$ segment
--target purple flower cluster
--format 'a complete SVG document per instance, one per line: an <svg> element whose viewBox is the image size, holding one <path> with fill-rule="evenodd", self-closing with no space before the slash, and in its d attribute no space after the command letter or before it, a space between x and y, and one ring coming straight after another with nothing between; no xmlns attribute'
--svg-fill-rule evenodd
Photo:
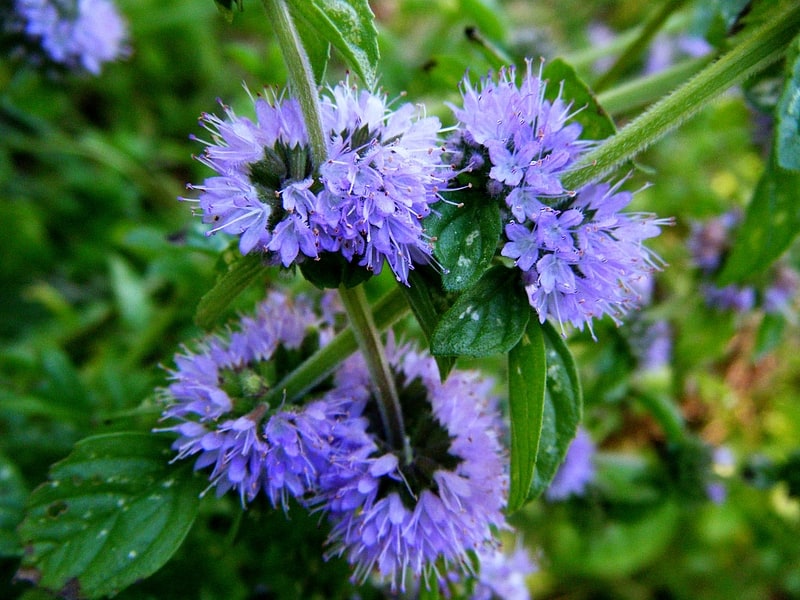
<svg viewBox="0 0 800 600"><path fill-rule="evenodd" d="M166 431L178 434L173 446L178 459L196 456L196 469L210 468L211 485L219 495L233 489L245 505L263 491L273 505L286 507L290 498L326 514L331 523L328 556L343 556L354 568L354 579L362 581L374 572L394 588L404 589L409 578L433 584L450 569L472 570L470 552L492 547L496 530L506 527L503 512L508 479L498 426L500 419L491 391L492 383L473 372L454 372L442 383L434 359L390 340L387 351L398 384L409 441L408 450L388 446L371 399L370 377L363 359L357 355L345 362L332 381L301 405L267 402L268 393L284 374L277 371L280 357L305 347L310 335L323 344L330 336L330 319L319 319L309 301L271 293L254 317L243 317L239 326L226 335L207 338L195 352L186 350L176 357L170 385L164 390Z"/></svg>
<svg viewBox="0 0 800 600"><path fill-rule="evenodd" d="M531 596L526 581L527 576L535 572L537 567L527 550L522 544L518 544L516 548L509 554L504 553L500 548L492 548L477 553L480 569L471 600L529 600Z"/></svg>
<svg viewBox="0 0 800 600"><path fill-rule="evenodd" d="M319 472L327 467L331 453L344 452L350 445L370 443L365 434L366 421L357 417L364 405L348 397L331 395L300 407L269 406L262 398L279 377L270 361L280 349L297 350L308 336L325 326L315 314L310 302L302 298L293 301L281 294L272 292L253 317L243 317L238 328L227 335L207 338L195 352L187 350L175 357L176 368L171 374L172 382L164 392L166 407L163 412L163 419L178 422L160 430L179 434L173 445L179 459L197 455L196 469L211 467L210 481L219 496L232 489L239 494L243 503L251 501L263 490L274 505L286 505L289 496L301 499L316 483Z"/></svg>
<svg viewBox="0 0 800 600"><path fill-rule="evenodd" d="M329 555L344 556L354 568L356 580L363 580L374 571L395 589L405 590L408 577L429 586L442 577L441 567L468 572L472 569L469 552L493 545L493 529L506 527L502 511L507 487L507 477L497 424L499 417L490 394L490 383L471 372L453 372L442 384L434 360L403 346L390 346L388 353L394 370L404 384L399 390L410 435L411 455L406 456L378 441L379 451L341 468L343 461L321 478L318 501L332 523ZM367 374L357 357L345 377L351 387L362 387Z"/></svg>
<svg viewBox="0 0 800 600"><path fill-rule="evenodd" d="M545 492L546 499L550 501L559 501L567 499L571 495L583 495L588 485L595 480L595 472L594 457L597 450L587 430L579 429L568 450L564 461L557 472L550 485Z"/></svg>
<svg viewBox="0 0 800 600"><path fill-rule="evenodd" d="M694 263L700 271L702 279L700 287L707 304L720 310L731 310L738 313L744 313L760 306L765 312L779 314L788 312L800 286L800 273L784 262L779 260L766 274L769 283L762 289L749 285L731 284L719 287L712 280L721 269L724 256L730 251L735 230L740 225L741 215L736 211L731 211L702 223L693 223L687 245Z"/></svg>
<svg viewBox="0 0 800 600"><path fill-rule="evenodd" d="M518 86L514 68L501 71L496 81L492 78L483 79L479 91L466 81L462 85L463 107L453 109L461 124L449 145L464 173L482 172L486 175L488 195L500 200L507 218L501 255L512 259L521 272L531 306L539 313L540 322L552 317L562 325L567 322L580 329L606 314L618 322L620 315L639 303L638 283L661 266L658 257L644 247L642 241L660 234L660 227L672 222L646 213L622 212L632 200L632 193L619 191L619 184L593 183L575 192L564 188L561 180L592 143L579 139L582 127L572 120L572 107L561 98L561 93L553 100L545 99L546 83L529 67Z"/></svg>
<svg viewBox="0 0 800 600"><path fill-rule="evenodd" d="M439 139L440 122L435 117L426 117L410 103L391 111L385 96L353 88L345 82L331 89L322 99L323 128L327 136L327 159L315 170L312 164L308 139L299 104L295 99L254 99L256 121L236 115L230 107L224 107L225 119L205 113L200 120L212 137L199 160L218 173L200 185L188 187L201 191L198 201L205 221L214 225L209 234L219 231L241 236L239 247L243 254L255 251L267 253L286 267L302 260L320 258L323 253L336 253L378 274L385 260L400 281L406 283L414 262L429 260L432 249L421 223L451 175L450 166L443 163Z"/></svg>
<svg viewBox="0 0 800 600"><path fill-rule="evenodd" d="M100 73L103 63L115 60L127 54L127 26L112 0L15 0L15 9L22 22L21 27L26 36L37 41L50 60L73 69L81 68L95 75Z"/></svg>

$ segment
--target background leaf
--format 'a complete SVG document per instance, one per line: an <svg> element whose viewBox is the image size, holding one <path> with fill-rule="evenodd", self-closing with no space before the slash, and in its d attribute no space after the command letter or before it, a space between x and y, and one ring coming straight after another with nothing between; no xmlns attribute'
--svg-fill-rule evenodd
<svg viewBox="0 0 800 600"><path fill-rule="evenodd" d="M22 550L16 532L16 528L22 519L23 511L28 492L16 465L5 456L0 455L0 557L20 555Z"/></svg>
<svg viewBox="0 0 800 600"><path fill-rule="evenodd" d="M789 55L787 58L788 70L786 83L777 108L776 140L778 161L779 166L788 170L800 170L800 35L792 43Z"/></svg>
<svg viewBox="0 0 800 600"><path fill-rule="evenodd" d="M540 440L545 397L545 385L546 367L544 339L541 326L536 319L531 319L525 333L519 342L508 354L508 374L510 433L510 483L507 510L510 514L520 508L527 499L532 482Z"/></svg>
<svg viewBox="0 0 800 600"><path fill-rule="evenodd" d="M800 230L800 205L797 201L797 192L800 187L800 172L782 169L773 157L761 179L747 208L745 216L732 249L717 280L718 285L723 286L742 281L763 273L789 246Z"/></svg>
<svg viewBox="0 0 800 600"><path fill-rule="evenodd" d="M190 464L177 468L168 464L172 454L169 439L146 433L117 433L92 437L79 442L67 458L53 466L48 482L36 489L29 499L26 517L20 528L20 538L28 550L18 577L38 582L39 586L55 592L67 589L76 596L91 598L112 594L133 583L152 574L166 562L180 545L195 519L204 482L192 476Z"/></svg>
<svg viewBox="0 0 800 600"><path fill-rule="evenodd" d="M572 103L573 112L583 108L574 115L573 119L581 124L583 128L582 138L590 140L602 140L616 133L616 128L610 117L600 105L588 86L580 78L573 67L561 59L557 58L544 63L543 78L549 81L545 94L546 98L552 101L560 95L562 99Z"/></svg>
<svg viewBox="0 0 800 600"><path fill-rule="evenodd" d="M498 266L487 271L477 284L458 298L454 304L443 316L432 337L431 347L434 354L483 357L506 352L515 346L523 334L531 313L527 298L519 282L517 271Z"/></svg>
<svg viewBox="0 0 800 600"><path fill-rule="evenodd" d="M204 295L198 304L194 321L201 327L207 329L214 327L221 316L237 296L241 293L260 275L264 274L267 268L263 263L263 257L257 253L252 253L242 257L237 256L228 267L226 272L221 275L213 288Z"/></svg>
<svg viewBox="0 0 800 600"><path fill-rule="evenodd" d="M465 192L458 201L464 201L463 205L441 203L426 221L426 229L436 240L435 255L446 270L442 277L443 287L449 291L458 291L466 289L475 283L488 268L495 253L502 230L500 214L497 204L480 192L474 190Z"/></svg>
<svg viewBox="0 0 800 600"><path fill-rule="evenodd" d="M583 414L583 404L582 391L575 363L569 350L564 341L548 321L542 327L546 352L546 377L542 426L537 456L529 498L538 497L548 486L563 461L570 444L575 435Z"/></svg>
<svg viewBox="0 0 800 600"><path fill-rule="evenodd" d="M348 66L371 88L376 81L376 69L379 57L378 39L373 14L367 0L305 0L288 2L288 7L304 41L310 38L327 40L344 58ZM318 65L314 65L315 73L318 69Z"/></svg>

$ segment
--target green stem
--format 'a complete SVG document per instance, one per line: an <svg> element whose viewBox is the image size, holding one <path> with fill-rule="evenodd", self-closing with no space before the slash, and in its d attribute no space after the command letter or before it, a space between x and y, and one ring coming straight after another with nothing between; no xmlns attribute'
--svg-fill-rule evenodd
<svg viewBox="0 0 800 600"><path fill-rule="evenodd" d="M399 398L391 371L378 330L373 320L373 316L362 286L351 288L341 285L338 290L350 321L350 325L367 366L374 388L375 397L388 444L392 449L401 450L407 444ZM408 456L409 452L404 452L403 456Z"/></svg>
<svg viewBox="0 0 800 600"><path fill-rule="evenodd" d="M653 14L645 23L640 33L619 57L609 69L593 86L594 92L600 92L616 81L631 65L639 56L655 35L664 25L669 17L684 4L686 0L668 0L662 6L660 10Z"/></svg>
<svg viewBox="0 0 800 600"><path fill-rule="evenodd" d="M659 424L670 442L678 443L685 439L687 434L683 417L678 408L666 394L658 393L648 393L640 390L637 397L647 410Z"/></svg>
<svg viewBox="0 0 800 600"><path fill-rule="evenodd" d="M316 168L327 159L327 147L322 120L318 91L308 56L303 46L285 0L262 0L264 6L275 33L289 73L290 85L299 102L308 133L312 159Z"/></svg>
<svg viewBox="0 0 800 600"><path fill-rule="evenodd" d="M614 87L598 95L597 100L604 110L611 114L623 114L647 105L664 96L678 85L697 73L714 59L712 55L686 60L652 75L644 76Z"/></svg>
<svg viewBox="0 0 800 600"><path fill-rule="evenodd" d="M774 18L745 37L735 48L707 67L682 86L650 108L618 133L586 155L575 168L563 179L565 188L575 190L590 182L598 179L618 165L630 159L686 120L727 89L780 59L785 53L789 44L800 28L800 4L793 4L777 14Z"/></svg>
<svg viewBox="0 0 800 600"><path fill-rule="evenodd" d="M271 405L276 405L284 399L291 401L298 399L306 392L328 376L349 356L359 348L353 330L349 328L340 333L329 343L321 348L281 381L276 384L265 400ZM401 290L396 288L384 296L375 304L373 313L375 326L378 330L384 330L403 316L408 313L409 307Z"/></svg>

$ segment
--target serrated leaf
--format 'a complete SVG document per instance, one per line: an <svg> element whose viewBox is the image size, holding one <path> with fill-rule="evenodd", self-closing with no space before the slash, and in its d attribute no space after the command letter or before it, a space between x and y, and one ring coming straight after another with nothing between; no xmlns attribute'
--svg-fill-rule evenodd
<svg viewBox="0 0 800 600"><path fill-rule="evenodd" d="M519 274L514 270L498 266L487 271L474 287L462 294L442 317L432 337L431 346L433 354L479 357L505 353L515 346L523 335L531 313L527 297L519 281Z"/></svg>
<svg viewBox="0 0 800 600"><path fill-rule="evenodd" d="M425 227L429 234L436 239L435 256L446 270L442 277L443 287L449 291L460 291L466 289L475 283L489 267L494 256L502 230L502 226L499 208L495 202L474 191L469 191L462 196L464 205L442 204L426 220Z"/></svg>
<svg viewBox="0 0 800 600"><path fill-rule="evenodd" d="M546 367L544 339L541 326L536 319L531 319L521 340L508 354L508 374L510 433L510 483L507 507L507 512L511 513L520 508L528 498L532 483L540 441L545 397Z"/></svg>
<svg viewBox="0 0 800 600"><path fill-rule="evenodd" d="M344 58L349 67L363 80L368 87L372 87L376 81L376 70L379 57L378 37L373 14L367 0L292 0L287 5L303 40L309 37L322 38L331 44Z"/></svg>
<svg viewBox="0 0 800 600"><path fill-rule="evenodd" d="M765 271L789 246L800 231L800 204L797 200L797 192L800 187L800 171L792 171L781 168L773 157L761 178L752 197L732 248L717 279L717 285L723 286L744 281Z"/></svg>
<svg viewBox="0 0 800 600"><path fill-rule="evenodd" d="M0 455L0 557L17 556L23 552L16 532L16 528L22 520L24 507L28 494L23 480L15 464L5 456Z"/></svg>
<svg viewBox="0 0 800 600"><path fill-rule="evenodd" d="M792 43L787 62L789 66L786 83L777 107L776 139L778 164L782 169L800 171L800 35Z"/></svg>
<svg viewBox="0 0 800 600"><path fill-rule="evenodd" d="M529 499L537 498L549 485L564 459L570 444L575 436L582 417L583 407L582 392L576 366L567 345L550 323L546 322L542 327L545 346L546 377L542 426L541 433Z"/></svg>
<svg viewBox="0 0 800 600"><path fill-rule="evenodd" d="M203 296L198 304L195 316L195 323L206 330L212 328L234 299L241 293L260 275L264 273L267 267L263 263L262 255L256 253L237 258L228 267L226 272L220 276L213 288Z"/></svg>
<svg viewBox="0 0 800 600"><path fill-rule="evenodd" d="M158 570L179 547L194 521L199 504L199 495L206 483L192 476L192 465L175 467L168 464L172 454L169 439L145 433L126 432L96 436L80 441L69 456L52 467L48 482L33 491L26 509L26 517L19 529L20 537L27 550L18 577L36 581L40 587L55 592L67 589L77 597L95 598L113 594Z"/></svg>
<svg viewBox="0 0 800 600"><path fill-rule="evenodd" d="M409 272L409 286L400 286L429 345L436 327L443 313L438 307L444 298L443 290L439 289L424 267L419 267ZM440 378L443 382L455 364L455 358L448 356L434 356L439 370ZM438 298L439 302L435 302L435 296ZM434 272L433 277L439 278Z"/></svg>
<svg viewBox="0 0 800 600"><path fill-rule="evenodd" d="M580 78L573 67L561 59L556 58L545 63L543 71L543 78L549 81L545 94L546 98L552 101L560 94L561 98L572 102L572 112L581 109L572 119L581 124L583 128L582 138L592 140L602 140L616 133L616 128L611 118L599 103L590 89Z"/></svg>

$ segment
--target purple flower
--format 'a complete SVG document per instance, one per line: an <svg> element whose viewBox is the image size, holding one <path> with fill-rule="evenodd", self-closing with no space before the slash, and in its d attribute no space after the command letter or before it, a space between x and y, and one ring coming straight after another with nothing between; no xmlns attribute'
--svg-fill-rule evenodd
<svg viewBox="0 0 800 600"><path fill-rule="evenodd" d="M499 548L484 549L478 552L478 559L480 566L471 600L529 600L531 596L526 581L527 576L535 572L537 567L527 550L522 544L518 544L510 554L506 554Z"/></svg>
<svg viewBox="0 0 800 600"><path fill-rule="evenodd" d="M297 351L310 335L326 328L315 315L311 303L303 298L294 300L272 292L253 317L243 317L237 329L224 337L214 335L200 343L197 351L186 350L175 358L176 368L171 374L172 383L163 392L165 404L163 420L177 422L160 430L179 434L172 447L177 451L176 460L196 455L195 469L211 468L210 481L219 496L232 489L238 493L243 503L252 501L262 489L274 505L286 506L289 497L303 498L315 488L320 471L329 468L336 457L355 451L370 453L374 447L366 433L367 421L359 416L364 406L353 394L347 397L328 394L303 406L270 406L263 397L283 374L276 371L276 362L272 360L279 348ZM330 338L329 334L321 333L320 340Z"/></svg>
<svg viewBox="0 0 800 600"><path fill-rule="evenodd" d="M785 264L778 264L774 278L770 285L765 290L763 296L763 308L765 312L779 314L791 314L791 304L796 297L800 283L800 275L796 270Z"/></svg>
<svg viewBox="0 0 800 600"><path fill-rule="evenodd" d="M198 186L189 186L200 191L199 203L205 222L215 224L210 233L220 231L241 236L239 248L244 255L252 251L265 252L285 266L302 260L320 258L322 253L336 253L378 274L386 261L399 280L406 283L414 261L429 261L432 246L421 222L453 173L443 161L439 138L440 122L406 103L391 111L385 96L355 89L345 82L335 87L322 99L323 127L328 138L327 159L314 171L305 127L297 100L255 100L256 121L237 116L230 107L224 107L226 119L204 114L200 120L213 137L200 160L219 174Z"/></svg>
<svg viewBox="0 0 800 600"><path fill-rule="evenodd" d="M49 59L70 68L81 68L95 75L100 74L102 64L127 55L127 26L112 0L15 0L15 9L22 22L21 26L26 36L38 41Z"/></svg>
<svg viewBox="0 0 800 600"><path fill-rule="evenodd" d="M594 457L596 450L594 443L585 429L579 429L568 450L564 461L557 472L550 485L545 492L545 498L550 501L557 501L564 500L572 495L583 495L588 485L594 481L595 475Z"/></svg>
<svg viewBox="0 0 800 600"><path fill-rule="evenodd" d="M511 223L506 226L505 232L509 242L502 247L501 254L515 260L515 265L524 272L523 279L531 306L538 311L540 322L553 317L562 325L567 322L580 329L586 324L591 329L592 320L607 315L619 323L620 316L642 302L641 286L661 265L660 259L643 245L643 241L659 234L661 226L672 223L670 219L657 219L653 214L620 212L632 199L632 193L618 191L618 186L597 184L587 186L578 192L561 211L542 206L537 215L531 215L530 226Z"/></svg>
<svg viewBox="0 0 800 600"><path fill-rule="evenodd" d="M463 108L451 107L460 124L458 131L450 143L451 149L460 156L470 157L476 154L484 156L478 160L471 159L465 167L479 169L485 164L489 165L488 180L506 185L506 193L518 187L532 197L554 197L566 193L559 179L591 143L579 140L582 127L576 122L569 122L571 115L571 105L558 97L551 101L545 99L546 82L541 79L541 72L534 74L531 61L527 61L527 71L518 85L514 66L501 70L496 78L490 76L481 80L479 88L474 87L467 77L462 83Z"/></svg>
<svg viewBox="0 0 800 600"><path fill-rule="evenodd" d="M490 383L469 372L453 372L444 383L440 383L433 359L403 346L390 345L388 352L390 361L400 384L399 390L411 449L409 457L388 445L373 431L375 451L368 454L351 452L348 460L337 460L320 478L320 492L316 501L322 510L326 511L332 524L328 555L344 556L354 568L354 580L363 581L374 571L394 588L404 590L408 579L430 585L438 578L440 565L469 572L472 567L468 552L493 544L493 529L506 527L502 511L507 485L505 462L496 425L499 418L490 393ZM339 385L348 390L361 390L368 377L360 358L350 359L345 375L339 376Z"/></svg>
<svg viewBox="0 0 800 600"><path fill-rule="evenodd" d="M462 84L463 108L451 107L460 124L448 144L461 175L486 178L488 195L500 201L506 223L500 252L520 269L530 304L537 312L541 322L553 317L563 327L566 322L581 330L586 324L591 331L592 320L608 315L619 324L621 315L640 303L639 282L662 266L660 259L643 245L644 240L658 235L662 226L673 222L643 213L622 212L632 199L632 193L619 191L619 184L592 183L575 192L564 188L562 178L594 142L579 139L582 127L572 119L571 105L559 95L553 100L545 99L546 84L527 61L527 72L517 85L515 69L503 69L497 78L485 78L476 89L467 79Z"/></svg>

